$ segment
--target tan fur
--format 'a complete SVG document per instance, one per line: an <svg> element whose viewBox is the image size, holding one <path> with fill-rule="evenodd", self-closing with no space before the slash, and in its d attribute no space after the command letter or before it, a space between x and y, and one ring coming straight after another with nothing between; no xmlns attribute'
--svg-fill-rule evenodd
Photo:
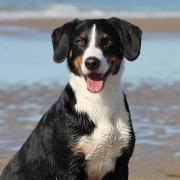
<svg viewBox="0 0 180 180"><path fill-rule="evenodd" d="M92 173L88 176L88 180L101 180L101 177L100 179L99 174L97 174L93 172L94 173Z"/></svg>
<svg viewBox="0 0 180 180"><path fill-rule="evenodd" d="M106 33L102 33L102 38L108 38L110 36Z"/></svg>
<svg viewBox="0 0 180 180"><path fill-rule="evenodd" d="M75 58L74 63L76 68L79 69L82 63L82 56L79 56Z"/></svg>
<svg viewBox="0 0 180 180"><path fill-rule="evenodd" d="M80 157L85 157L85 153L82 147L78 146L80 145L78 143L75 147L74 146L72 150L74 155Z"/></svg>
<svg viewBox="0 0 180 180"><path fill-rule="evenodd" d="M81 33L79 36L79 37L84 39L86 37L85 34L86 33Z"/></svg>

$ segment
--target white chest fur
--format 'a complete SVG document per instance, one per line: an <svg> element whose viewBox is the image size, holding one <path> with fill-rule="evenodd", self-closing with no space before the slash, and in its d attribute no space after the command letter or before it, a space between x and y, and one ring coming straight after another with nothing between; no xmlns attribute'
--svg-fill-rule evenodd
<svg viewBox="0 0 180 180"><path fill-rule="evenodd" d="M88 106L92 107L87 113L94 122L96 127L92 135L88 136L83 136L80 140L78 144L79 148L82 149L85 154L85 157L87 161L87 171L89 176L95 175L99 177L103 177L106 173L113 170L115 166L115 161L117 157L121 155L121 150L128 146L129 138L128 114L122 106L118 106L119 109L113 109L112 107L106 106L102 107L102 104L90 104L89 102ZM80 104L77 104L75 109L80 110L82 108ZM84 107L88 104L84 102L83 106ZM95 177L91 178L95 180Z"/></svg>
<svg viewBox="0 0 180 180"><path fill-rule="evenodd" d="M123 148L127 147L129 142L130 135L128 119L128 114L125 108L124 103L124 98L122 90L119 88L112 89L108 93L103 90L104 92L96 94L92 94L82 87L83 85L82 83L80 87L78 84L74 84L74 81L71 81L71 85L75 91L77 103L75 109L79 112L86 112L89 116L91 120L95 123L96 127L93 132L90 136L84 136L80 138L77 149L81 149L85 154L85 158L87 161L87 171L89 179L87 180L99 180L108 172L113 170L115 166L116 158L120 156L122 152ZM112 81L111 83L112 87L113 87Z"/></svg>

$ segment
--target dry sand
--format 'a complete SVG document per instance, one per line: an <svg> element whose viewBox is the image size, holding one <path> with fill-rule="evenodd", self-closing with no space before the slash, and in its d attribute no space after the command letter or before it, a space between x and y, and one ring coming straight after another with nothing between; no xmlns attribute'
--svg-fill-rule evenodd
<svg viewBox="0 0 180 180"><path fill-rule="evenodd" d="M133 18L127 18L124 20L126 20L137 25L142 28L143 31L146 32L180 32L180 18L145 18L141 19ZM52 19L48 18L50 19L27 19L9 20L0 20L0 25L14 25L29 26L33 27L32 26L38 27L40 30L45 31L51 31L56 27L70 20L71 19Z"/></svg>

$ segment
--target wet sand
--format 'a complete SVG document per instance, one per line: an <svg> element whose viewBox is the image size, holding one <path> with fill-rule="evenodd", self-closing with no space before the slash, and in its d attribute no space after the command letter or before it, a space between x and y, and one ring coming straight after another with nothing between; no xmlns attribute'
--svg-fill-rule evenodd
<svg viewBox="0 0 180 180"><path fill-rule="evenodd" d="M140 27L141 27L144 32L180 32L180 18L126 18L124 19L139 26ZM44 19L40 18L33 19L27 18L29 19L19 19L15 20L11 19L12 20L0 20L0 25L12 25L21 26L36 27L41 31L43 31L48 32L53 30L55 26L56 27L57 27L70 20L71 19L51 18L47 19L43 18Z"/></svg>
<svg viewBox="0 0 180 180"><path fill-rule="evenodd" d="M137 140L134 154L130 162L130 180L168 180L170 179L175 180L180 178L180 98L180 82L177 82L171 85L143 83L136 87L130 84L126 84L126 90L130 107ZM30 134L40 118L57 99L63 87L55 83L50 85L42 85L37 83L29 86L25 85L20 85L10 86L0 90L0 172L4 167L8 161L21 146L25 140Z"/></svg>

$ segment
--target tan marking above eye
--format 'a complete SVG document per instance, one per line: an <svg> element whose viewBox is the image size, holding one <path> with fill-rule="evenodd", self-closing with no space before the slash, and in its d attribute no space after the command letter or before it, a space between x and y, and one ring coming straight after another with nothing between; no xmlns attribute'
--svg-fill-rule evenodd
<svg viewBox="0 0 180 180"><path fill-rule="evenodd" d="M101 36L100 40L101 40L102 45L107 47L113 44L112 38L111 38L109 34L105 33L104 32Z"/></svg>
<svg viewBox="0 0 180 180"><path fill-rule="evenodd" d="M102 38L109 38L109 35L106 33L102 33Z"/></svg>
<svg viewBox="0 0 180 180"><path fill-rule="evenodd" d="M86 37L85 34L86 33L81 33L79 36L79 37L84 39Z"/></svg>

